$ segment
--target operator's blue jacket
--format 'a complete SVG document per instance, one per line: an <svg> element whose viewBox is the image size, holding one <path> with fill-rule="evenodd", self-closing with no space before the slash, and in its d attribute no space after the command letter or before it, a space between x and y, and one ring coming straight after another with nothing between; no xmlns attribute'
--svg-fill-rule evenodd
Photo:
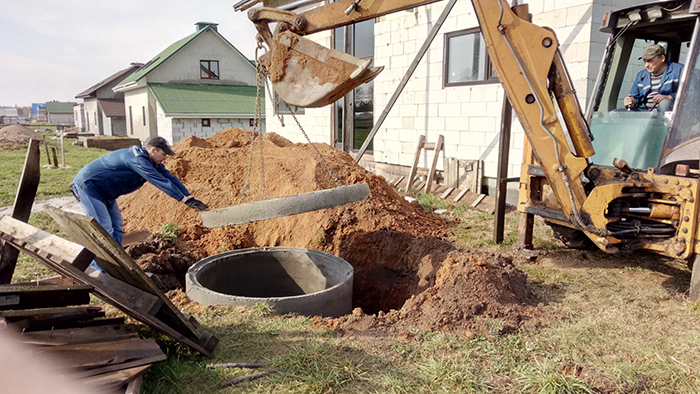
<svg viewBox="0 0 700 394"><path fill-rule="evenodd" d="M678 63L668 61L662 76L661 83L658 94L672 96L675 101L676 98L676 92L678 91L683 65ZM637 108L645 108L646 95L647 96L651 89L650 73L645 69L638 73L631 89L630 94L634 97Z"/></svg>
<svg viewBox="0 0 700 394"><path fill-rule="evenodd" d="M151 160L146 148L139 146L132 147L111 152L93 161L81 169L74 179L74 183L82 190L93 196L107 201L132 192L138 189L147 181L175 199L180 201L190 193L181 182L167 170L163 164L156 164Z"/></svg>

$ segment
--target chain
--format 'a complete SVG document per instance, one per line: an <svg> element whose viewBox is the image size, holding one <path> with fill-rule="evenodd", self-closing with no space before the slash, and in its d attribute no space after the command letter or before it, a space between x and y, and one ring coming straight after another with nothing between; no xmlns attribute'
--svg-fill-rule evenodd
<svg viewBox="0 0 700 394"><path fill-rule="evenodd" d="M328 171L331 176L335 182L340 183L345 186L347 186L345 182L341 180L339 176L332 170L327 162L318 149L311 141L309 137L300 123L295 114L295 110L292 109L289 104L285 103L286 107L290 112L292 117L301 131L308 142L314 149L324 164Z"/></svg>
<svg viewBox="0 0 700 394"><path fill-rule="evenodd" d="M242 195L247 197L249 196L250 182L253 160L255 137L256 131L261 127L262 119L261 92L262 80L265 73L264 67L260 61L260 56L258 56L258 51L265 48L262 44L262 39L258 36L258 44L255 52L257 81L256 98L256 104L253 129L251 131L251 149L249 157L249 162L246 179L246 183L241 191ZM262 142L261 138L261 180L263 199L265 194L264 187L264 176Z"/></svg>

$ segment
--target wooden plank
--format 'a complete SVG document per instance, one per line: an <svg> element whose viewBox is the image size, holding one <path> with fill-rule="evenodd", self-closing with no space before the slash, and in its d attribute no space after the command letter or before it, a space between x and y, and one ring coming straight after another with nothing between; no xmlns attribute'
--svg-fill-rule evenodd
<svg viewBox="0 0 700 394"><path fill-rule="evenodd" d="M146 339L76 344L42 348L40 352L48 355L58 360L57 366L61 369L72 369L77 368L94 369L139 361L124 368L119 368L108 372L149 364L167 359L165 355L153 338Z"/></svg>
<svg viewBox="0 0 700 394"><path fill-rule="evenodd" d="M75 305L84 305L90 303L90 292L94 288L88 285L72 286L59 286L53 285L39 286L35 285L31 286L25 285L0 285L0 310L9 309L19 309L42 308L57 307ZM16 296L16 302L12 303L3 303L2 298Z"/></svg>
<svg viewBox="0 0 700 394"><path fill-rule="evenodd" d="M417 168L416 171L416 175L424 176L428 176L430 172L428 168Z"/></svg>
<svg viewBox="0 0 700 394"><path fill-rule="evenodd" d="M95 295L114 306L126 314L179 341L207 356L211 356L214 349L218 343L218 339L206 331L196 328L198 336L192 335L187 330L183 333L178 330L179 326L173 325L171 321L177 317L169 314L170 308L175 308L171 301L162 294L166 308L161 308L157 317L150 315L145 312L130 307L131 302L93 278L70 264L63 264L52 259L28 246L23 247L17 243L15 247L22 247L23 252L48 266L60 274L73 278L77 283L92 284L95 288ZM195 325L189 319L185 318L191 327ZM183 314L178 310L179 315L184 318ZM90 325L89 321L81 325ZM16 241L12 237L8 238L12 241Z"/></svg>
<svg viewBox="0 0 700 394"><path fill-rule="evenodd" d="M80 381L85 386L87 386L95 389L104 390L117 389L133 381L139 377L148 369L153 365L148 364L123 370L108 373L85 378Z"/></svg>
<svg viewBox="0 0 700 394"><path fill-rule="evenodd" d="M406 186L406 191L410 191L411 187L412 187L414 178L415 178L418 165L425 140L425 135L420 134L416 147L416 148L412 165L408 178L408 183Z"/></svg>
<svg viewBox="0 0 700 394"><path fill-rule="evenodd" d="M19 220L7 216L0 219L0 232L4 240L5 235L10 236L16 239L15 243L23 242L29 244L45 253L49 259L59 258L63 262L74 265L79 269L84 270L90 263L93 257L93 253L82 246L32 226Z"/></svg>
<svg viewBox="0 0 700 394"><path fill-rule="evenodd" d="M532 248L533 244L534 215L529 213L523 212L519 212L518 232L518 236L517 243L525 248Z"/></svg>
<svg viewBox="0 0 700 394"><path fill-rule="evenodd" d="M142 311L148 315L156 315L164 303L162 299L156 296L112 277L105 273L89 268L86 272L86 274L98 281L111 291L118 294L123 303L130 308Z"/></svg>
<svg viewBox="0 0 700 394"><path fill-rule="evenodd" d="M440 197L442 199L447 199L447 197L451 194L454 189L453 187L449 187Z"/></svg>
<svg viewBox="0 0 700 394"><path fill-rule="evenodd" d="M85 215L64 211L54 207L48 206L44 210L53 217L72 238L95 254L95 256L100 258L121 273L122 278L116 277L131 285L154 295L162 299L166 307L161 309L161 319L166 321L178 331L190 335L195 339L201 339L202 335L182 314L165 295L163 291L155 284L124 250L106 231L94 218ZM114 277L107 269L103 267L107 273Z"/></svg>
<svg viewBox="0 0 700 394"><path fill-rule="evenodd" d="M52 346L98 342L116 341L134 339L139 339L136 325L113 324L90 327L85 327L24 332L20 337L19 341L24 343L33 345Z"/></svg>
<svg viewBox="0 0 700 394"><path fill-rule="evenodd" d="M423 186L425 183L425 181L421 180L419 180L419 181L415 183L413 188L416 190L420 190Z"/></svg>
<svg viewBox="0 0 700 394"><path fill-rule="evenodd" d="M55 147L51 147L51 151L52 151L54 165L52 166L57 167L58 165L57 151Z"/></svg>
<svg viewBox="0 0 700 394"><path fill-rule="evenodd" d="M19 317L34 317L52 315L80 315L92 313L101 311L101 307L87 306L89 307L66 307L44 308L21 309L9 310L4 310L0 311L0 317L10 318Z"/></svg>
<svg viewBox="0 0 700 394"><path fill-rule="evenodd" d="M40 179L40 140L36 139L30 139L23 169L13 207L12 218L23 222L27 222L30 216L36 193ZM6 284L11 282L19 254L19 250L6 243L0 243L0 284Z"/></svg>
<svg viewBox="0 0 700 394"><path fill-rule="evenodd" d="M486 196L485 194L481 194L469 205L473 208L477 207L477 206Z"/></svg>
<svg viewBox="0 0 700 394"><path fill-rule="evenodd" d="M465 190L461 190L457 196L455 197L453 201L455 202L459 202L463 197L469 190L467 189L463 189Z"/></svg>
<svg viewBox="0 0 700 394"><path fill-rule="evenodd" d="M9 309L7 308L18 306L20 303L20 298L19 294L0 294L0 309Z"/></svg>
<svg viewBox="0 0 700 394"><path fill-rule="evenodd" d="M143 375L139 375L139 376L128 384L125 390L124 394L139 394L141 391L142 386L143 382Z"/></svg>
<svg viewBox="0 0 700 394"><path fill-rule="evenodd" d="M142 229L136 231L130 232L124 235L122 242L123 247L128 246L128 245L145 241L151 234L150 230L146 229Z"/></svg>
<svg viewBox="0 0 700 394"><path fill-rule="evenodd" d="M429 172L427 177L425 186L424 193L429 193L432 189L432 184L435 178L437 162L444 143L444 135L440 134L436 143L435 142L433 160L431 164Z"/></svg>
<svg viewBox="0 0 700 394"><path fill-rule="evenodd" d="M405 176L399 176L396 181L391 185L394 187L398 187L401 182L405 179Z"/></svg>

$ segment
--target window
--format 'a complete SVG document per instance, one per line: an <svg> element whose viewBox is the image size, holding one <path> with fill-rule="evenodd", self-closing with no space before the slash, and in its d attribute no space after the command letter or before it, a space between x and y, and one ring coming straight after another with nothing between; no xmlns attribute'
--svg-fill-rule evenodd
<svg viewBox="0 0 700 394"><path fill-rule="evenodd" d="M219 79L219 66L218 61L210 60L200 60L200 75L201 79Z"/></svg>
<svg viewBox="0 0 700 394"><path fill-rule="evenodd" d="M132 135L134 134L133 119L132 106L129 106L129 121L130 131Z"/></svg>
<svg viewBox="0 0 700 394"><path fill-rule="evenodd" d="M142 106L142 112L143 126L146 126L146 119L145 106Z"/></svg>
<svg viewBox="0 0 700 394"><path fill-rule="evenodd" d="M210 119L204 119L200 120L202 121L202 127L211 127L211 123Z"/></svg>
<svg viewBox="0 0 700 394"><path fill-rule="evenodd" d="M94 115L94 124L97 125L97 117L95 112Z"/></svg>
<svg viewBox="0 0 700 394"><path fill-rule="evenodd" d="M456 32L449 33L445 35L444 68L444 75L443 82L444 86L457 86L497 81L497 77L489 61L485 43L481 34L479 28L475 28Z"/></svg>
<svg viewBox="0 0 700 394"><path fill-rule="evenodd" d="M280 115L281 114L291 114L293 111L295 115L304 115L305 113L305 109L300 107L292 106L294 105L289 105L288 109L287 105L282 98L275 93L275 97L276 97ZM290 110L291 107L291 112Z"/></svg>
<svg viewBox="0 0 700 394"><path fill-rule="evenodd" d="M86 113L86 117L87 121L86 120L87 127L87 131L91 130L90 129L89 124L90 126L89 117L89 113Z"/></svg>

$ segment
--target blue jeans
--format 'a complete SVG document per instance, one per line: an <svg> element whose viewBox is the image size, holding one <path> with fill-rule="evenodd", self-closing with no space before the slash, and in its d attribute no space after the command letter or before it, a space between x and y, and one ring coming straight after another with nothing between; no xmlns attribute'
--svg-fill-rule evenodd
<svg viewBox="0 0 700 394"><path fill-rule="evenodd" d="M117 203L115 199L106 201L101 198L90 194L85 190L73 184L72 185L73 192L80 203L83 210L86 215L95 218L100 225L115 239L121 247L123 238L123 218ZM104 272L94 260L90 267Z"/></svg>

